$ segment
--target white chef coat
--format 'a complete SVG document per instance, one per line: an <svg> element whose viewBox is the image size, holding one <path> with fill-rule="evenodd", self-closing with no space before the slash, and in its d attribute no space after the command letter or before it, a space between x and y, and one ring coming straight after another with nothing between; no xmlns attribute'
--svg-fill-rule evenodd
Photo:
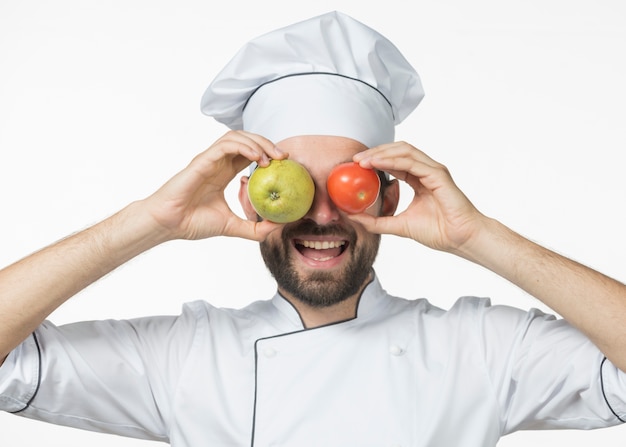
<svg viewBox="0 0 626 447"><path fill-rule="evenodd" d="M180 316L143 318L129 321L84 322L58 327L47 322L10 354L0 371L0 408L23 416L86 429L168 442L175 447L224 446L361 446L494 446L502 435L521 429L577 428L588 429L616 424L626 417L626 378L582 335L566 323L535 310L527 312L503 306L491 306L487 299L463 297L447 312L423 300L405 300L388 295L376 279L363 292L355 319L306 331L295 309L277 293L270 301L259 301L239 310L216 308L202 301L186 304Z"/></svg>

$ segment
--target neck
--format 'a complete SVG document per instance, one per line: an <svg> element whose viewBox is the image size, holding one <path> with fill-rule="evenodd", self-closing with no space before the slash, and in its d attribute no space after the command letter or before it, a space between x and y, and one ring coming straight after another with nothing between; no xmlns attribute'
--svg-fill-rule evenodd
<svg viewBox="0 0 626 447"><path fill-rule="evenodd" d="M298 301L289 300L298 312L305 328L309 329L339 322L355 318L358 301L358 296L352 297L334 305L321 308L316 308L302 303Z"/></svg>
<svg viewBox="0 0 626 447"><path fill-rule="evenodd" d="M355 294L340 302L329 306L320 307L312 306L301 301L292 295L283 291L279 286L279 292L297 311L302 321L305 328L309 329L319 327L352 319L356 317L359 300L362 293L365 288L372 280L372 274L370 274L367 279Z"/></svg>

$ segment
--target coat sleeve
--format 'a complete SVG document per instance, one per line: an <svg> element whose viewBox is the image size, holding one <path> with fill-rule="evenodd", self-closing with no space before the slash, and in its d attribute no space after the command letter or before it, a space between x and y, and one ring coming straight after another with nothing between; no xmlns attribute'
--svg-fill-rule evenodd
<svg viewBox="0 0 626 447"><path fill-rule="evenodd" d="M526 312L505 306L485 306L479 320L481 339L487 366L501 410L501 426L503 434L529 429L591 429L615 425L626 420L626 375L611 364L597 348L580 332L563 320L536 310Z"/></svg>
<svg viewBox="0 0 626 447"><path fill-rule="evenodd" d="M26 340L11 353L0 370L0 409L31 418L78 428L151 440L167 441L169 411L180 373L193 344L196 324L194 315L188 311L180 316L86 322L60 326L45 322Z"/></svg>

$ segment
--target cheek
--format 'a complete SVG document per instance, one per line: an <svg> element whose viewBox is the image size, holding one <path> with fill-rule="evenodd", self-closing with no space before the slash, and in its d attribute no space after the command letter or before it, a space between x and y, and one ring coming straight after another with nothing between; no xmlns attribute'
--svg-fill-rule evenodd
<svg viewBox="0 0 626 447"><path fill-rule="evenodd" d="M367 231L364 227L357 223L353 223L352 226L355 232L355 236L356 242L352 248L359 252L368 251L372 249L372 247L377 247L380 239L380 235Z"/></svg>
<svg viewBox="0 0 626 447"><path fill-rule="evenodd" d="M282 245L282 231L278 230L270 233L266 238L262 244L274 246L281 245Z"/></svg>
<svg viewBox="0 0 626 447"><path fill-rule="evenodd" d="M381 192L379 192L378 196L375 202L363 212L367 214L374 216L380 216L382 215L383 203L383 196Z"/></svg>

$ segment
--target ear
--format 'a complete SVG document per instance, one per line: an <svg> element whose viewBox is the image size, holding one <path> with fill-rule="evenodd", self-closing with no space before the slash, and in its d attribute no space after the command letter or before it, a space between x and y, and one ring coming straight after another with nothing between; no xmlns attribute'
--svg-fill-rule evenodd
<svg viewBox="0 0 626 447"><path fill-rule="evenodd" d="M247 187L248 185L249 177L243 175L240 179L240 186L238 196L240 203L247 218L252 221L258 221L258 216L251 203L249 199Z"/></svg>
<svg viewBox="0 0 626 447"><path fill-rule="evenodd" d="M395 212L397 208L399 201L400 190L399 183L398 179L394 179L384 188L382 200L381 215L384 216L392 216Z"/></svg>

